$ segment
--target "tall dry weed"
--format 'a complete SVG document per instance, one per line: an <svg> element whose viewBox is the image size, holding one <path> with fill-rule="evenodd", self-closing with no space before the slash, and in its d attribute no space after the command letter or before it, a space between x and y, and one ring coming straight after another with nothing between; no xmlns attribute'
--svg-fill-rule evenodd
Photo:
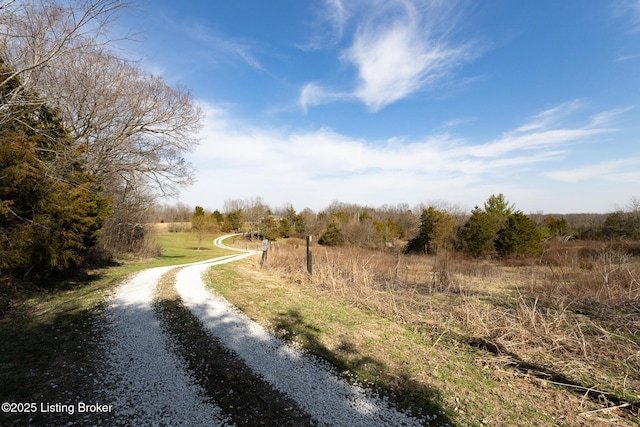
<svg viewBox="0 0 640 427"><path fill-rule="evenodd" d="M283 245L271 254L265 268L270 268L298 283L338 297L346 303L368 308L415 328L423 328L434 333L434 345L444 339L478 339L520 360L588 383L623 391L640 390L640 287L638 281L640 269L638 261L616 248L584 248L570 243L566 250L556 246L553 262L536 260L512 265L466 258L454 253L441 253L436 256L405 255L398 251L382 251L343 247L337 248L313 247L313 277L307 278L304 244Z"/></svg>
<svg viewBox="0 0 640 427"><path fill-rule="evenodd" d="M592 250L583 252L585 256L567 263L556 262L548 264L541 281L535 290L549 301L559 298L570 298L574 300L585 310L600 311L604 308L616 307L625 311L624 307L633 307L640 303L640 262L624 251L610 246L602 246L596 251Z"/></svg>

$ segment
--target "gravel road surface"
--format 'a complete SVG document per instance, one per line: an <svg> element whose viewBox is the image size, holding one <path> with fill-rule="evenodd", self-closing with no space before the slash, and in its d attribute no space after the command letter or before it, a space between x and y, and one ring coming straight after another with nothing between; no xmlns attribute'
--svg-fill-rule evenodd
<svg viewBox="0 0 640 427"><path fill-rule="evenodd" d="M177 356L172 343L163 332L152 306L154 290L161 276L175 267L162 267L139 272L119 288L106 310L105 345L108 351L104 367L104 395L102 403L114 405L112 425L166 425L219 426L234 425L213 402L206 398L203 391L190 375L183 360ZM185 266L176 274L176 289L187 307L199 318L207 330L231 351L238 355L252 370L278 390L289 396L320 425L343 426L418 426L428 424L427 420L416 419L395 410L390 404L360 387L352 385L335 375L331 366L319 359L294 348L270 334L223 298L212 294L206 288L201 275L211 266L234 261L261 253L254 251L239 251L238 255L232 255ZM221 243L225 236L213 242L217 246L232 250Z"/></svg>
<svg viewBox="0 0 640 427"><path fill-rule="evenodd" d="M106 311L106 340L105 345L109 352L102 368L104 391L101 403L113 405L113 419L108 423L113 425L216 426L231 425L216 406L205 401L203 392L187 373L184 361L176 356L172 349L172 344L163 333L152 309L153 292L161 276L173 267L162 267L143 271L137 274L119 288Z"/></svg>

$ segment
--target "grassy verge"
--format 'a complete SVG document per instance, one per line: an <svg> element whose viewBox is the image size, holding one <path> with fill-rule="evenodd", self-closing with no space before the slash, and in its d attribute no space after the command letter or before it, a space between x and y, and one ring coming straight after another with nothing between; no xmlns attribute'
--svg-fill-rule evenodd
<svg viewBox="0 0 640 427"><path fill-rule="evenodd" d="M0 321L0 340L2 347L0 354L0 398L1 402L36 403L37 409L33 414L9 413L0 414L4 425L31 425L63 425L69 422L81 422L81 415L77 413L43 411L41 405L60 403L66 404L79 402L94 403L93 386L95 347L100 338L95 322L102 309L105 296L122 276L94 271L76 280L68 280L54 290L32 290L23 292L14 299L10 313Z"/></svg>
<svg viewBox="0 0 640 427"><path fill-rule="evenodd" d="M410 351L419 351L413 356L421 359L430 365L436 361L442 361L440 353L424 337L367 310L343 304L339 301L324 297L307 288L299 287L280 281L276 278L256 273L254 260L248 262L220 265L211 269L208 278L214 290L220 293L247 314L282 338L293 342L331 362L341 370L347 370L363 384L372 386L392 399L402 408L421 414L437 415L440 423L451 423L452 412L444 409L439 391L427 383L420 383L416 378L429 374L430 366L411 366ZM471 364L465 366L455 361L450 370L473 376L478 372L466 372L469 368L475 370ZM402 361L403 369L393 370L391 359Z"/></svg>
<svg viewBox="0 0 640 427"><path fill-rule="evenodd" d="M157 240L165 248L163 256L153 259L127 261L116 267L84 272L75 277L56 283L25 285L23 289L7 293L8 309L0 318L0 402L27 403L36 403L38 409L33 413L0 413L0 425L63 425L69 422L83 422L85 414L62 412L43 412L40 405L55 404L96 403L93 393L95 372L101 368L96 363L100 358L101 348L97 345L100 340L100 315L110 294L129 274L148 268L193 262L228 254L223 250L210 247L199 251L195 250L196 237L189 233L157 235Z"/></svg>
<svg viewBox="0 0 640 427"><path fill-rule="evenodd" d="M182 233L164 233L153 235L153 242L162 248L162 255L154 258L132 260L126 264L131 271L136 271L147 268L176 265L201 261L233 253L226 250L215 247L212 245L213 237L211 236L203 240L201 247L198 250L198 239L195 233L186 232ZM235 239L231 238L227 242L228 243Z"/></svg>
<svg viewBox="0 0 640 427"><path fill-rule="evenodd" d="M372 383L393 395L403 405L424 413L436 413L454 425L535 426L576 426L609 425L613 422L619 425L634 425L639 420L629 418L627 413L605 407L589 398L592 391L567 388L542 379L532 371L514 369L512 359L483 347L480 343L460 339L460 322L453 314L453 304L463 304L466 295L412 294L412 298L421 301L422 310L413 318L407 319L398 308L409 306L409 301L393 298L389 289L374 287L368 290L354 282L346 288L326 277L323 284L281 274L279 270L260 269L255 259L218 266L210 270L209 281L214 289L254 319L282 337L290 340L350 371L360 379ZM439 303L452 310L449 316L435 308Z"/></svg>

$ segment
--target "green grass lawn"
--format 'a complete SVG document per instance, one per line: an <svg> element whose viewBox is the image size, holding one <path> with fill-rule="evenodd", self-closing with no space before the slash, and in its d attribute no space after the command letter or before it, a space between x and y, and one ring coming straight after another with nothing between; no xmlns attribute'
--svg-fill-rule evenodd
<svg viewBox="0 0 640 427"><path fill-rule="evenodd" d="M213 241L216 236L208 236L202 239L200 250L198 247L198 239L195 233L185 232L181 233L159 233L150 237L150 244L159 244L162 248L162 255L156 258L138 260L134 262L128 262L123 265L125 270L136 271L147 268L177 265L201 261L222 256L233 254L234 252L218 248L213 246ZM234 240L231 237L229 241Z"/></svg>

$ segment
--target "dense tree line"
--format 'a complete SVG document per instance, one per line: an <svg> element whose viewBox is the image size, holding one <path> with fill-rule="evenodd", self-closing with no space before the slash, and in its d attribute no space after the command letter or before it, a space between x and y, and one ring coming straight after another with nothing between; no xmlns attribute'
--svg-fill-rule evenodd
<svg viewBox="0 0 640 427"><path fill-rule="evenodd" d="M149 74L134 62L119 56L109 31L128 2L120 0L72 0L62 3L55 0L0 1L0 63L2 67L0 82L0 123L2 134L1 158L0 231L3 241L0 247L0 274L24 270L36 272L46 267L60 269L80 263L87 249L96 246L113 253L143 250L149 210L159 195L175 194L177 189L192 182L192 169L182 156L197 145L196 133L200 125L201 113L188 90L179 86L169 86L161 77Z"/></svg>

